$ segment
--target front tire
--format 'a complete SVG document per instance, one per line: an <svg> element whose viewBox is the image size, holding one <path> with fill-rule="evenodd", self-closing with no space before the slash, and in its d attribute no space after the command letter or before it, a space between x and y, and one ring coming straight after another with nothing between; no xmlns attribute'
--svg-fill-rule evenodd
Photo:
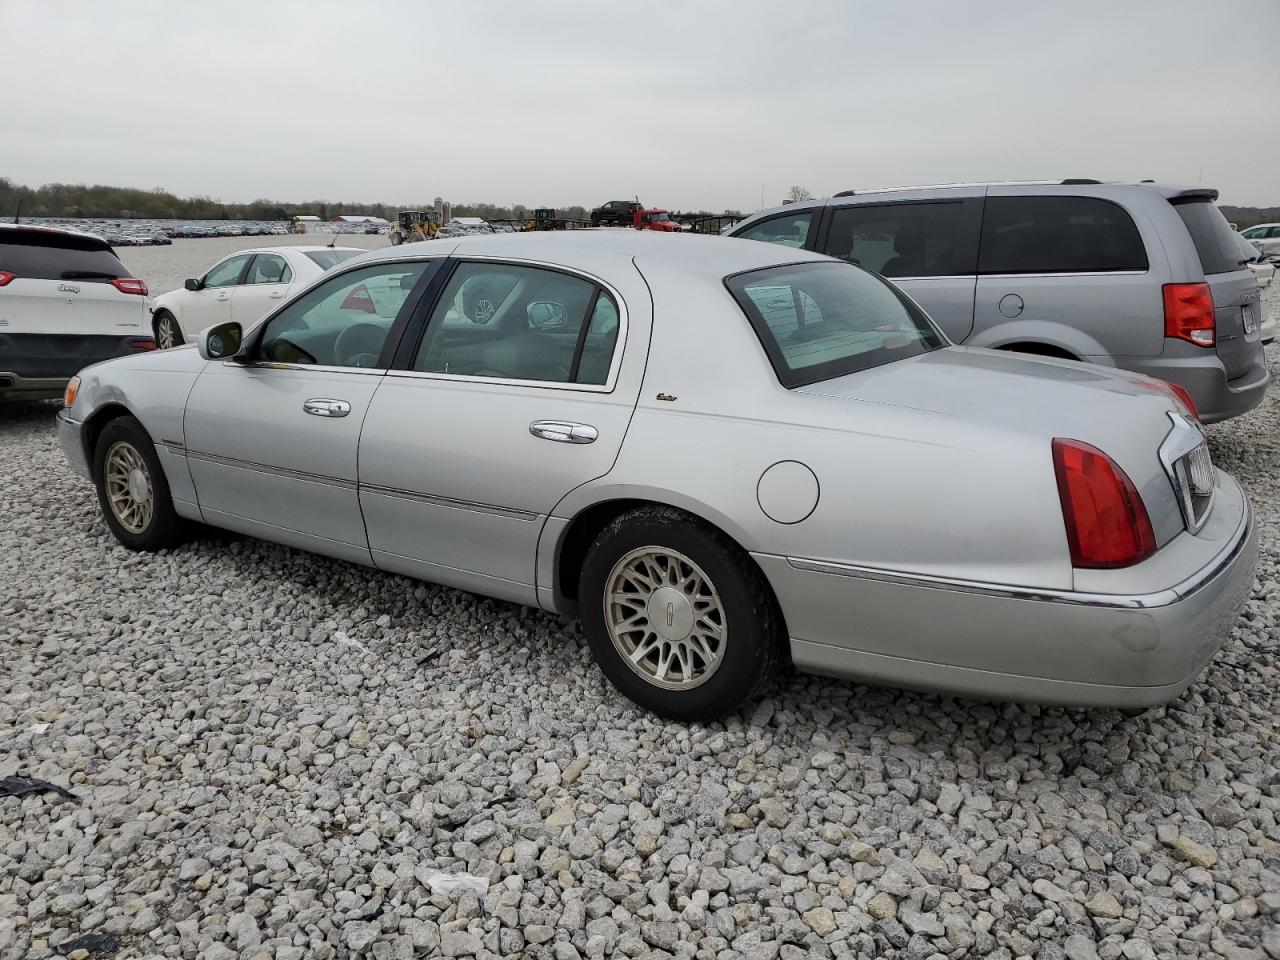
<svg viewBox="0 0 1280 960"><path fill-rule="evenodd" d="M167 481L151 440L142 425L134 417L125 416L110 421L102 431L95 447L93 475L103 516L113 535L123 546L136 551L151 552L173 546L179 541L181 521L174 509Z"/></svg>
<svg viewBox="0 0 1280 960"><path fill-rule="evenodd" d="M154 323L154 331L157 347L161 349L167 349L181 345L185 342L180 326L174 316L169 311L161 310L156 313Z"/></svg>
<svg viewBox="0 0 1280 960"><path fill-rule="evenodd" d="M644 507L623 515L604 528L590 548L580 575L579 598L583 628L598 665L617 688L636 704L667 718L685 721L708 721L738 710L758 696L774 676L783 657L785 634L775 600L762 574L743 550L726 535L671 507Z"/></svg>

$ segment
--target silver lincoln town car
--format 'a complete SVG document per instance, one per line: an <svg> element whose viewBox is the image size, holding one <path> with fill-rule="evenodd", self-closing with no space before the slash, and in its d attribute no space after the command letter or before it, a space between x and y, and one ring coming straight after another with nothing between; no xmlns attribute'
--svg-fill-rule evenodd
<svg viewBox="0 0 1280 960"><path fill-rule="evenodd" d="M106 523L125 547L148 551L173 545L190 520L580 618L599 668L633 701L673 719L715 718L752 700L787 657L804 671L965 695L1135 709L1174 699L1197 677L1231 628L1251 584L1257 537L1245 495L1232 477L1214 468L1190 399L1162 382L1097 366L950 345L925 314L893 285L849 263L775 245L713 237L582 231L427 241L348 259L246 330L233 321L206 329L195 345L108 361L86 369L69 388L59 436L73 469L95 483Z"/></svg>

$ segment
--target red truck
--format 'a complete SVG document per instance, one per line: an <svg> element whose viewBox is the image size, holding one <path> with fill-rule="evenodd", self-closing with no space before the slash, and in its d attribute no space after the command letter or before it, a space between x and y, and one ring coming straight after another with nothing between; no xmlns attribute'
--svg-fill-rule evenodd
<svg viewBox="0 0 1280 960"><path fill-rule="evenodd" d="M656 208L634 210L632 217L632 225L639 230L651 230L663 232L680 232L686 229L684 225L672 219L668 211Z"/></svg>

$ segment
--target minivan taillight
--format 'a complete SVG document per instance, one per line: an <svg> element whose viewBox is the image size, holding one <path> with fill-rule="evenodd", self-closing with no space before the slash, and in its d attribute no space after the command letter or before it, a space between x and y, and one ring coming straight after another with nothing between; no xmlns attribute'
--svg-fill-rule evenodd
<svg viewBox="0 0 1280 960"><path fill-rule="evenodd" d="M1057 438L1052 441L1053 460L1072 564L1075 568L1106 569L1130 566L1152 555L1156 549L1154 533L1145 505L1130 479L1114 461L1098 449L1076 440Z"/></svg>
<svg viewBox="0 0 1280 960"><path fill-rule="evenodd" d="M11 282L16 276L12 273L4 270L0 270L0 287L4 286Z"/></svg>
<svg viewBox="0 0 1280 960"><path fill-rule="evenodd" d="M136 295L147 296L149 292L147 285L143 280L137 278L127 277L122 278L116 278L111 280L112 285L118 290L123 293Z"/></svg>
<svg viewBox="0 0 1280 960"><path fill-rule="evenodd" d="M1165 337L1182 339L1199 346L1210 347L1215 344L1215 316L1212 295L1208 283L1175 283L1162 286L1165 320Z"/></svg>

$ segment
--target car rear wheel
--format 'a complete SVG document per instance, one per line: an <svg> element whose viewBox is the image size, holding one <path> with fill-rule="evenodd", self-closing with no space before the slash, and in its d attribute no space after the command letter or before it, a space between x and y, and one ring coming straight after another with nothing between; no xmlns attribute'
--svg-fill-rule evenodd
<svg viewBox="0 0 1280 960"><path fill-rule="evenodd" d="M175 512L166 479L151 440L140 423L132 417L120 417L107 424L97 440L94 458L94 474L101 510L111 532L120 543L131 550L150 552L175 545L180 537L180 519Z"/></svg>
<svg viewBox="0 0 1280 960"><path fill-rule="evenodd" d="M775 601L759 569L733 540L682 512L668 507L646 507L627 513L606 527L591 545L581 572L579 594L583 627L595 659L611 682L635 703L665 717L688 721L713 719L737 710L755 698L773 677L781 661L785 638Z"/></svg>
<svg viewBox="0 0 1280 960"><path fill-rule="evenodd" d="M160 349L168 349L183 344L185 341L178 323L173 315L166 311L157 311L154 322L156 343Z"/></svg>

